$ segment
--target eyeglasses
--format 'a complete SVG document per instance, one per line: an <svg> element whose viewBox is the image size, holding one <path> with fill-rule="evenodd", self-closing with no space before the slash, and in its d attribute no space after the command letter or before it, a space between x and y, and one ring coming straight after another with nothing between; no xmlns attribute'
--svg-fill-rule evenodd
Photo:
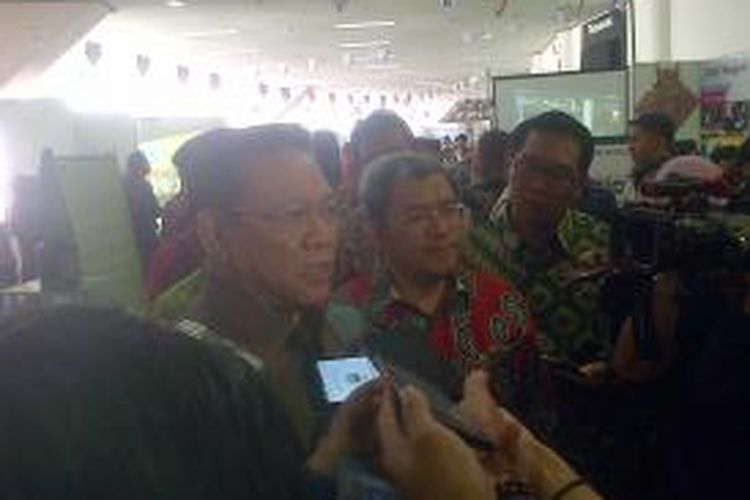
<svg viewBox="0 0 750 500"><path fill-rule="evenodd" d="M335 200L330 199L317 205L302 203L292 203L269 212L256 212L241 208L234 209L230 211L233 215L261 220L272 225L279 231L289 235L303 235L314 227L316 220L327 226L336 226L339 222L339 207Z"/></svg>
<svg viewBox="0 0 750 500"><path fill-rule="evenodd" d="M514 167L515 174L525 178L533 177L545 179L556 183L575 184L577 179L575 168L569 165L561 164L544 164L539 162L532 158L525 156L520 156Z"/></svg>
<svg viewBox="0 0 750 500"><path fill-rule="evenodd" d="M458 202L448 202L432 207L424 207L414 208L395 216L396 223L402 226L411 228L420 227L425 227L437 221L441 221L450 224L457 224L465 220L467 209L464 205Z"/></svg>

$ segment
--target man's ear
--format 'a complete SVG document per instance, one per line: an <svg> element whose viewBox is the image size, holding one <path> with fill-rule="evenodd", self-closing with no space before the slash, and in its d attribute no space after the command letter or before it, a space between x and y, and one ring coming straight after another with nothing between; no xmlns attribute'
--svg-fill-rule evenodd
<svg viewBox="0 0 750 500"><path fill-rule="evenodd" d="M208 260L221 262L226 260L228 254L226 246L223 240L223 229L220 218L221 214L215 210L203 210L198 212L196 219L196 225L197 235L203 250Z"/></svg>

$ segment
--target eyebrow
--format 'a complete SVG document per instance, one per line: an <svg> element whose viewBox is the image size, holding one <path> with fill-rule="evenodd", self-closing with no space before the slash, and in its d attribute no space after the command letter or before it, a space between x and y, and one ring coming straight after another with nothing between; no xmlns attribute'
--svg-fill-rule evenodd
<svg viewBox="0 0 750 500"><path fill-rule="evenodd" d="M401 207L402 210L407 211L411 210L428 209L438 205L453 203L458 203L459 201L458 197L454 196L450 198L444 198L436 203L423 203L409 202Z"/></svg>

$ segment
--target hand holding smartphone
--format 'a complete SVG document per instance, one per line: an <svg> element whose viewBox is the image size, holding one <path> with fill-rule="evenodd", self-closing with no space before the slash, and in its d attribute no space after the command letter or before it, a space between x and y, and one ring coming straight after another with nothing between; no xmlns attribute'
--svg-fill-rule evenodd
<svg viewBox="0 0 750 500"><path fill-rule="evenodd" d="M328 402L337 404L344 401L361 386L382 376L388 377L398 388L412 386L421 391L429 400L431 409L436 419L461 437L467 445L482 451L493 451L496 447L490 438L476 425L461 414L457 406L438 388L403 368L388 364L380 359L367 356L357 356L322 360L318 362L317 367L323 383L324 392Z"/></svg>

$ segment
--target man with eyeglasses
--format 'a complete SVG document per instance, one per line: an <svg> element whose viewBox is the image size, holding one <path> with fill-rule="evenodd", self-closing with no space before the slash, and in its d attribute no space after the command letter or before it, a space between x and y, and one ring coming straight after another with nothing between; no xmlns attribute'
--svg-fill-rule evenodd
<svg viewBox="0 0 750 500"><path fill-rule="evenodd" d="M530 379L528 373L534 360L535 347L534 328L524 299L509 283L490 274L473 272L462 268L460 252L469 217L459 202L457 188L437 158L412 153L400 153L385 157L368 166L360 186L359 197L364 209L369 234L379 252L379 261L375 271L355 276L336 292L328 315L341 329L362 328L365 347L386 360L422 376L452 395L457 395L464 374L491 361L496 386L503 395L503 401L524 413Z"/></svg>
<svg viewBox="0 0 750 500"><path fill-rule="evenodd" d="M343 353L350 340L333 333L324 320L325 304L329 296L337 239L337 206L332 192L313 159L310 133L295 125L273 124L238 130L213 131L196 140L191 147L203 151L189 156L195 161L185 169L186 187L204 257L202 269L176 285L156 301L154 315L188 333L232 348L263 374L296 430L296 439L307 453L315 452L310 459L317 469L329 469L347 447L346 426L338 425L335 433L318 440L326 408L314 363L323 356Z"/></svg>
<svg viewBox="0 0 750 500"><path fill-rule="evenodd" d="M496 206L488 222L475 228L470 237L469 258L482 268L506 277L525 294L539 329L540 351L556 375L554 389L557 427L553 441L601 484L610 493L620 479L624 485L632 476L616 476L632 469L625 458L621 464L611 457L614 452L606 443L621 445L639 440L638 431L629 423L628 403L613 392L594 393L590 386L612 380L642 382L658 377L668 366L674 355L673 338L676 320L676 307L669 283L659 279L653 299L654 332L663 356L659 360L643 359L637 350L632 319L626 319L615 335L599 327L601 286L598 279L582 279L587 275L599 273L609 265L609 225L577 210L594 152L592 136L586 127L564 112L551 111L529 119L517 127L511 138L512 159L509 190ZM614 428L620 433L613 439ZM634 456L621 453L620 458Z"/></svg>
<svg viewBox="0 0 750 500"><path fill-rule="evenodd" d="M609 262L609 225L577 210L577 205L586 182L588 169L593 157L594 149L592 137L588 129L573 118L561 112L553 111L531 118L517 127L511 138L512 160L509 190L494 208L489 222L476 227L470 236L470 259L481 267L508 278L525 294L540 330L540 346L544 355L566 364L583 367L583 373L591 374L612 368L627 376L633 364L632 339L626 335L615 350L616 340L595 328L599 309L600 286L597 280L579 280L580 276L603 269Z"/></svg>

